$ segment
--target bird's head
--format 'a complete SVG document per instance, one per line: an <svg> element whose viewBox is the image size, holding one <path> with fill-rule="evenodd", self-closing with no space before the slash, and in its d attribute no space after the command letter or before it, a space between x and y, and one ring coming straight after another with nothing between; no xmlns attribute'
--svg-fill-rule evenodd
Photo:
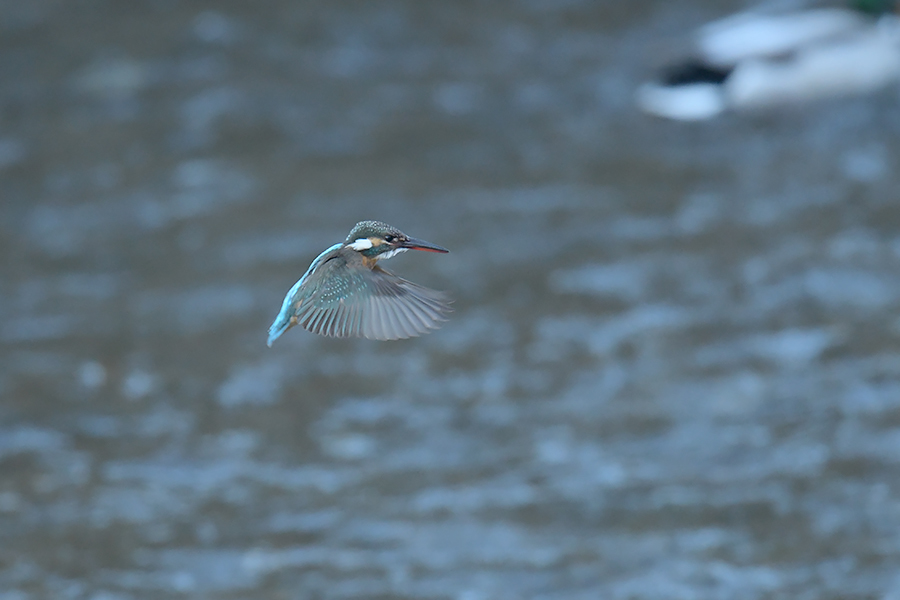
<svg viewBox="0 0 900 600"><path fill-rule="evenodd" d="M386 259L398 253L408 250L420 250L443 253L447 254L448 250L425 241L410 237L397 229L385 223L377 221L362 221L355 226L346 239L344 246L358 252L367 258Z"/></svg>

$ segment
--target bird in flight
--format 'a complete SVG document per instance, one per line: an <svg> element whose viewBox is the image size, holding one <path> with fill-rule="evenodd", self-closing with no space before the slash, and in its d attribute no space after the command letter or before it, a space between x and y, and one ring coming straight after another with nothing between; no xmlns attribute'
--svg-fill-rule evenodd
<svg viewBox="0 0 900 600"><path fill-rule="evenodd" d="M312 333L333 337L364 337L376 340L392 340L413 337L437 328L451 310L449 299L444 293L432 290L403 279L381 268L378 262L411 249L447 254L445 248L408 236L390 225L377 221L361 221L351 231L345 241L329 247L314 260L306 272L287 293L279 313L269 329L268 346L297 323Z"/></svg>

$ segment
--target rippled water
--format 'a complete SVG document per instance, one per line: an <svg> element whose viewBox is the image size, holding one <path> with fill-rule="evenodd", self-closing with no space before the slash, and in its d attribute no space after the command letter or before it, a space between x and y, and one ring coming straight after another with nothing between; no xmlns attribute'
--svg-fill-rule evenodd
<svg viewBox="0 0 900 600"><path fill-rule="evenodd" d="M899 91L689 126L650 119L633 109L630 93L695 26L744 4L711 2L324 3L206 4L165 0L137 5L93 1L75 4L37 1L4 4L0 27L0 247L5 257L0 285L0 599L313 598L593 599L900 598L900 314ZM452 250L450 255L405 254L389 263L403 277L453 294L456 313L439 332L396 343L324 339L295 328L268 350L265 332L287 290L316 255L365 217L381 219Z"/></svg>

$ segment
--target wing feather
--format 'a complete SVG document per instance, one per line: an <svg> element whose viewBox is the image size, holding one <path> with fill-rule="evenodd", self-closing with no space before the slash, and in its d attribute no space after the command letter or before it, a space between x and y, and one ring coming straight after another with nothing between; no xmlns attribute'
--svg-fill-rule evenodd
<svg viewBox="0 0 900 600"><path fill-rule="evenodd" d="M400 339L417 336L439 327L451 310L450 303L445 294L414 284L376 266L371 269L363 265L353 264L347 259L339 257L319 265L320 284L302 300L296 310L297 320L303 327L314 333L334 337L364 337L380 340Z"/></svg>
<svg viewBox="0 0 900 600"><path fill-rule="evenodd" d="M410 306L406 304L398 304L398 310L404 320L405 329L412 334L412 333L423 328L427 330L430 324L422 320L417 312Z"/></svg>
<svg viewBox="0 0 900 600"><path fill-rule="evenodd" d="M388 317L388 321L390 329L390 333L398 337L408 337L405 327L397 313L398 303L392 303L385 301L383 307Z"/></svg>

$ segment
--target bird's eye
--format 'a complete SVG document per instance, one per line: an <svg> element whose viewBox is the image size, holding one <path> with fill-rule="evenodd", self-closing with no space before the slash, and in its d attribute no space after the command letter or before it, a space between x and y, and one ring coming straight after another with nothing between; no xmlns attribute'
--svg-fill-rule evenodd
<svg viewBox="0 0 900 600"><path fill-rule="evenodd" d="M384 241L388 243L392 243L396 240L395 236L389 234L384 236Z"/></svg>

